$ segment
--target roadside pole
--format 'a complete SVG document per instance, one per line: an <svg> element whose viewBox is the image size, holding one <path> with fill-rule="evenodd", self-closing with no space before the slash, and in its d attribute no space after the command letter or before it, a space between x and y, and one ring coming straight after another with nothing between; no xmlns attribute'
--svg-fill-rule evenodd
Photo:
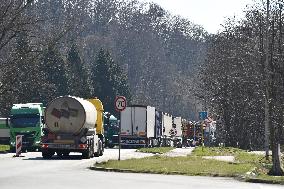
<svg viewBox="0 0 284 189"><path fill-rule="evenodd" d="M203 129L204 124L203 126L204 122L202 122L201 126L202 140L202 151L204 151L203 147L204 149L204 127Z"/></svg>
<svg viewBox="0 0 284 189"><path fill-rule="evenodd" d="M120 162L121 152L121 113L120 111L120 115L119 128L119 133L118 138L119 136L118 140L119 144L119 155L118 159Z"/></svg>
<svg viewBox="0 0 284 189"><path fill-rule="evenodd" d="M124 109L125 110L127 104L126 102L126 98L123 96L116 96L115 101L115 110L119 112L120 112L119 130L118 136L119 150L119 154L118 159L120 162L121 156L121 113Z"/></svg>
<svg viewBox="0 0 284 189"><path fill-rule="evenodd" d="M201 139L202 145L202 150L203 152L204 142L204 130L203 125L205 124L205 120L208 116L208 112L206 111L202 111L200 112L199 113L199 119L203 121L201 123L201 127L202 141Z"/></svg>

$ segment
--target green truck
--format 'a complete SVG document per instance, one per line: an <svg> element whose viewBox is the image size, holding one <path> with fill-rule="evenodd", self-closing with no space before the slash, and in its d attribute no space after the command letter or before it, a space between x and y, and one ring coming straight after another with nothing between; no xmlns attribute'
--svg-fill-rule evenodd
<svg viewBox="0 0 284 189"><path fill-rule="evenodd" d="M119 125L118 119L113 115L112 115L108 112L104 112L104 128L105 142L105 146L111 148L112 148L116 145L118 145L118 141Z"/></svg>
<svg viewBox="0 0 284 189"><path fill-rule="evenodd" d="M2 144L9 145L10 143L10 131L9 122L9 118L0 118L0 144Z"/></svg>
<svg viewBox="0 0 284 189"><path fill-rule="evenodd" d="M40 150L41 137L43 136L42 130L44 126L44 108L42 103L27 103L25 104L14 104L12 107L10 117L10 146L12 151L16 150L15 149L16 137L18 135L22 135L22 149L31 151L36 150Z"/></svg>

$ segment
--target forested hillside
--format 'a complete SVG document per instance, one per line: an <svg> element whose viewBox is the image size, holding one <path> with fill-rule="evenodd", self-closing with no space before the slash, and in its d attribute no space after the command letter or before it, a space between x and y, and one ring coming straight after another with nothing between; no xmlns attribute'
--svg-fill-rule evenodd
<svg viewBox="0 0 284 189"><path fill-rule="evenodd" d="M56 96L69 94L86 98L97 96L102 99L107 109L112 109L115 94L125 95L132 104L142 104L156 106L158 109L188 118L194 118L193 110L198 106L198 102L193 96L195 90L192 86L194 70L205 60L206 48L205 41L208 35L201 27L192 23L188 20L172 15L155 4L142 4L135 0L45 0L31 1L20 0L16 1L6 1L0 4L0 60L1 68L0 83L0 94L1 116L7 116L9 109L13 103L36 102L48 102Z"/></svg>

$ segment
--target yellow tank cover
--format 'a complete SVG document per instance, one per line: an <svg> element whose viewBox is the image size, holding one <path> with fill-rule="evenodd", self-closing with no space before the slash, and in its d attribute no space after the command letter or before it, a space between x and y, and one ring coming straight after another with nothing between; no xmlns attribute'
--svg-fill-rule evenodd
<svg viewBox="0 0 284 189"><path fill-rule="evenodd" d="M95 107L97 111L97 115L96 128L96 133L99 134L104 134L103 121L103 111L104 111L102 102L97 98L93 98L95 99L88 99L88 101L92 103Z"/></svg>

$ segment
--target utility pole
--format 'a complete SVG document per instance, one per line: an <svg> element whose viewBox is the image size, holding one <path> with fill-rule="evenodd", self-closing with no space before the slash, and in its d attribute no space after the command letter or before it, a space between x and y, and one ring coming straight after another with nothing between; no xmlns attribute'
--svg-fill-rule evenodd
<svg viewBox="0 0 284 189"><path fill-rule="evenodd" d="M265 47L266 55L264 72L265 72L265 113L265 156L266 160L269 160L269 136L270 118L270 93L270 75L269 56L268 57L269 49L269 9L270 5L269 0L267 0L267 7L266 12L267 10L266 17L266 34Z"/></svg>

